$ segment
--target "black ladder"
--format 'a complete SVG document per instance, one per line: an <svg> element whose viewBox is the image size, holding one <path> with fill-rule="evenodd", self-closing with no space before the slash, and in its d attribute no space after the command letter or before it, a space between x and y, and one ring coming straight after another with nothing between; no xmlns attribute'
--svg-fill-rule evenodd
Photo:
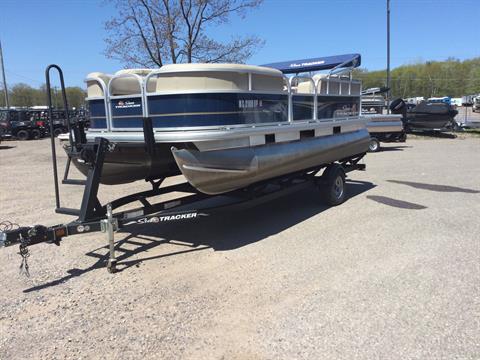
<svg viewBox="0 0 480 360"><path fill-rule="evenodd" d="M104 160L109 147L109 141L103 138L97 138L94 143L86 143L85 124L81 121L71 124L70 117L68 111L68 105L64 81L63 72L58 65L52 64L47 67L45 72L46 80L47 101L50 121L50 133L55 195L55 212L57 213L78 216L78 220L82 222L106 216L106 210L101 205L97 196ZM60 198L57 163L57 157L55 145L55 138L53 130L53 116L52 96L50 78L50 71L53 69L57 70L60 81L63 104L66 116L66 123L69 135L69 147L67 153L67 161L62 184L76 185L80 185L85 187L80 209L69 208L61 206ZM81 159L86 162L89 168L86 179L68 179L71 162L76 159Z"/></svg>

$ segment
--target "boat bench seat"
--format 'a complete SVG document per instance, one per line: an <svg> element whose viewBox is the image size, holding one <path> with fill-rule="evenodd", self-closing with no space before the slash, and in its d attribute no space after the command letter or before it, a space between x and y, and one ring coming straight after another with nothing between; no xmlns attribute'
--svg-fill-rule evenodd
<svg viewBox="0 0 480 360"><path fill-rule="evenodd" d="M126 77L122 77L114 78L111 88L111 94L109 94L113 96L132 95L141 94L142 92L141 85L137 78L132 75L137 75L145 79L146 76L154 70L150 69L124 69L115 73L115 75L127 75ZM147 91L154 91L156 87L156 78L151 76L147 87Z"/></svg>
<svg viewBox="0 0 480 360"><path fill-rule="evenodd" d="M303 81L298 84L296 93L309 94L313 94L314 92L314 86L311 81Z"/></svg>
<svg viewBox="0 0 480 360"><path fill-rule="evenodd" d="M112 75L99 72L92 72L87 75L87 98L98 97L104 97L105 95L103 90L99 82L99 80L103 81L107 88L111 78L112 78Z"/></svg>
<svg viewBox="0 0 480 360"><path fill-rule="evenodd" d="M224 72L191 72L171 73L159 74L156 84L156 92L199 90L228 90L249 91L249 79L247 73ZM252 91L284 91L284 84L283 77L252 74Z"/></svg>
<svg viewBox="0 0 480 360"><path fill-rule="evenodd" d="M285 91L284 86L283 74L278 70L261 67L238 64L173 64L163 66L157 76L156 91L159 92L198 90L208 90L249 91L249 73L251 73L251 85L253 91L277 91L281 92Z"/></svg>
<svg viewBox="0 0 480 360"><path fill-rule="evenodd" d="M248 75L228 72L181 72L179 73L171 73L159 74L156 86L156 92L176 91L203 90L211 89L214 90L248 90Z"/></svg>
<svg viewBox="0 0 480 360"><path fill-rule="evenodd" d="M312 77L316 83L317 81L317 92L319 95L323 95L327 94L327 85L328 87L328 95L348 95L350 92L350 95L360 95L361 89L361 83L356 80L351 80L347 78L335 75L331 75L329 79L327 74L318 74Z"/></svg>
<svg viewBox="0 0 480 360"><path fill-rule="evenodd" d="M349 89L351 95L360 95L360 83L354 80L350 81L349 79L343 79L337 76L333 75L328 78L326 74L318 74L313 76L313 80L317 83L317 93L320 95L327 95L327 83L328 85L328 95L349 95ZM296 93L309 94L314 94L314 87L311 81L301 81L296 88Z"/></svg>
<svg viewBox="0 0 480 360"><path fill-rule="evenodd" d="M251 90L255 91L278 92L283 92L287 91L282 73L276 70L254 66L223 64L176 64L163 66L158 74L149 77L146 93L165 92L210 90L215 91L236 91L243 92L249 91L249 71L251 71ZM87 75L93 80L87 80L88 97L101 97L105 95L97 79L101 79L108 88L110 83L110 96L138 95L142 93L141 85L136 75L140 76L144 80L154 69L123 69L113 75L97 72Z"/></svg>

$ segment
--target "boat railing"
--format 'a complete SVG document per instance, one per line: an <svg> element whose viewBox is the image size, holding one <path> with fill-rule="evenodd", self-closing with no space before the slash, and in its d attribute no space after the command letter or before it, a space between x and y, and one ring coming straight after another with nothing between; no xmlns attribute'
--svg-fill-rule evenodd
<svg viewBox="0 0 480 360"><path fill-rule="evenodd" d="M97 128L91 129L95 131L100 131L105 129L110 130L109 118L110 109L109 111L108 87L104 80L99 77L87 77L84 81L88 84L92 82L99 86L101 91L101 95L96 96L92 96L88 95L86 99L87 103L90 103L94 101L103 101L104 105L104 114L91 114L90 118L105 118L105 128ZM88 85L89 88L92 85Z"/></svg>
<svg viewBox="0 0 480 360"><path fill-rule="evenodd" d="M289 98L291 98L291 104L289 107L289 115L291 112L293 122L294 118L294 101L293 97L296 95L305 96L311 96L313 99L312 116L313 120L317 120L317 91L315 82L312 77L296 75L289 79L290 87L292 90L293 84L297 84L295 92L291 90L289 92ZM303 89L300 90L298 85L307 83L311 84L309 85L307 91Z"/></svg>
<svg viewBox="0 0 480 360"><path fill-rule="evenodd" d="M129 73L123 73L112 77L109 82L107 100L109 104L110 116L110 125L111 129L122 130L130 130L133 128L121 126L116 126L115 121L117 119L121 120L127 118L137 118L139 124L138 128L141 128L141 118L147 117L145 102L144 85L144 79L137 74ZM120 117L117 115L115 109L120 107L130 108L128 115ZM129 79L134 81L123 82L123 88L118 84L119 80L129 80ZM129 91L128 87L135 86L135 82L138 87L138 91L135 90ZM125 100L124 104L120 105L121 100ZM118 100L117 104L115 106L115 100Z"/></svg>
<svg viewBox="0 0 480 360"><path fill-rule="evenodd" d="M291 79L284 75L283 76L284 86L284 90L285 92L285 87L288 95L288 105L287 103L288 109L287 116L290 123L293 121L293 105L292 92L293 94L291 83Z"/></svg>
<svg viewBox="0 0 480 360"><path fill-rule="evenodd" d="M356 63L353 63L350 59L340 64L339 64L330 70L326 78L327 78L327 95L329 92L330 79L334 76L337 76L340 80L340 82L342 82L341 78L343 74L348 74L348 95L352 95L352 73L355 67L356 67ZM340 83L340 95L344 95L342 93L342 87ZM350 66L346 65L350 64Z"/></svg>
<svg viewBox="0 0 480 360"><path fill-rule="evenodd" d="M103 99L104 103L106 120L106 130L141 130L141 117L151 117L149 98L156 96L186 93L242 93L275 94L286 95L288 99L287 112L288 122L307 120L304 116L299 118L295 114L295 109L303 105L303 114L305 114L306 108L311 106L312 110L311 120L319 120L319 96L348 96L360 98L361 88L360 81L352 79L351 71L345 76L346 69L338 67L338 70L333 69L326 76L307 76L297 75L289 77L283 75L283 88L276 91L262 90L255 87L255 73L248 73L248 86L242 89L212 88L207 91L200 89L171 90L159 91L156 84L164 73L160 70L153 71L144 77L134 73L125 73L114 75L107 83L99 77L90 77L85 80L89 82L96 82L103 93L104 97L96 96L86 98L90 101ZM123 126L121 119L135 119L136 125ZM125 114L118 115L118 108L128 109ZM328 118L328 121L336 121L341 119ZM91 130L104 131L104 127ZM304 97L302 104L299 97ZM311 105L309 100L304 100L311 97ZM298 104L294 101L298 97ZM300 84L302 88L298 89Z"/></svg>

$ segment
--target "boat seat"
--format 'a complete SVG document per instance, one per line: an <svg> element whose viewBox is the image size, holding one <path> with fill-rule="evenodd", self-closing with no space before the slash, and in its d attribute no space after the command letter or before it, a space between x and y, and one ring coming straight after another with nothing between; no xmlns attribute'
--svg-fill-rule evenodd
<svg viewBox="0 0 480 360"><path fill-rule="evenodd" d="M326 94L327 84L329 81L329 95L341 95L348 94L348 90L350 86L350 95L360 95L361 91L361 82L357 80L351 80L345 76L331 75L329 79L327 74L317 74L312 78L316 81L318 81L318 89L317 87L318 94Z"/></svg>
<svg viewBox="0 0 480 360"><path fill-rule="evenodd" d="M319 95L323 95L327 94L327 84L329 83L328 87L329 89L328 94L331 95L338 95L340 92L340 85L338 76L332 74L329 78L327 74L317 74L313 76L314 81L317 82L318 80L317 87L317 92Z"/></svg>
<svg viewBox="0 0 480 360"><path fill-rule="evenodd" d="M308 94L313 94L314 92L314 86L311 81L303 81L299 83L297 87L297 93Z"/></svg>
<svg viewBox="0 0 480 360"><path fill-rule="evenodd" d="M249 73L252 73L252 90L261 91L283 91L284 86L283 75L280 71L268 68L238 64L174 64L163 66L157 76L158 77L156 88L157 92L174 91L203 90L231 90L248 91L249 87Z"/></svg>
<svg viewBox="0 0 480 360"><path fill-rule="evenodd" d="M274 76L268 75L252 74L252 90L257 91L284 91L284 81L283 76Z"/></svg>
<svg viewBox="0 0 480 360"><path fill-rule="evenodd" d="M135 74L144 77L146 76L154 70L152 69L140 68L136 68L134 69L123 69L116 72L115 75L128 74Z"/></svg>
<svg viewBox="0 0 480 360"><path fill-rule="evenodd" d="M153 71L156 69L138 68L134 68L136 69L126 69L120 70L115 73L115 75L124 74L135 74L145 78L148 75ZM156 90L156 83L157 79L155 76L151 76L153 77L150 77L147 86L147 92L155 92Z"/></svg>
<svg viewBox="0 0 480 360"><path fill-rule="evenodd" d="M141 87L140 82L136 78L132 77L126 77L124 78L117 78L113 79L110 88L110 95L113 96L132 95L137 94L141 94Z"/></svg>
<svg viewBox="0 0 480 360"><path fill-rule="evenodd" d="M168 91L207 90L205 89L214 90L248 90L248 75L243 73L225 72L180 72L178 73L173 73L159 74L156 86L157 92Z"/></svg>
<svg viewBox="0 0 480 360"><path fill-rule="evenodd" d="M231 90L248 91L248 74L244 73L226 72L214 72L190 73L187 72L183 73L175 73L159 74L156 86L157 92L168 91L197 90ZM277 77L252 74L252 90L257 91L284 91L284 81L282 77Z"/></svg>
<svg viewBox="0 0 480 360"><path fill-rule="evenodd" d="M103 90L98 81L94 80L97 79L102 80L108 88L108 85L112 76L112 75L99 72L92 72L87 75L87 79L93 79L91 80L87 80L87 97L91 98L92 97L104 97L105 95Z"/></svg>

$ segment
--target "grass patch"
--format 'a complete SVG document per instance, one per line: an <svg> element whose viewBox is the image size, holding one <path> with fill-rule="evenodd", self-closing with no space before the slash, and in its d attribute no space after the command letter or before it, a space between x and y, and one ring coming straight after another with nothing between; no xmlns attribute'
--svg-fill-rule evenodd
<svg viewBox="0 0 480 360"><path fill-rule="evenodd" d="M461 132L461 133L465 133L470 134L479 135L480 137L480 129L466 129Z"/></svg>

